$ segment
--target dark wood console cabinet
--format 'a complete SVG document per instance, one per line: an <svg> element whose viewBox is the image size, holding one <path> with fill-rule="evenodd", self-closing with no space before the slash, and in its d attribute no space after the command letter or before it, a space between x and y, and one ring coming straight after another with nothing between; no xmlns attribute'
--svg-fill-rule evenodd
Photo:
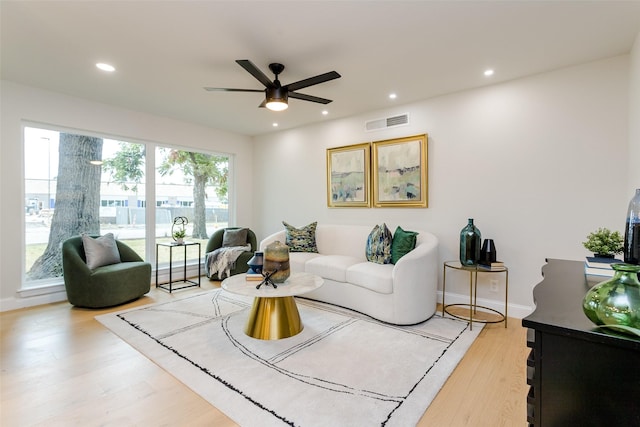
<svg viewBox="0 0 640 427"><path fill-rule="evenodd" d="M583 262L549 259L542 269L544 279L535 287L533 294L536 308L532 314L522 320L522 325L528 329L527 344L531 349L527 362L527 381L530 386L528 397L528 423L532 426L640 426L640 341L633 338L599 332L582 311L582 299L590 287L607 278L585 276Z"/></svg>

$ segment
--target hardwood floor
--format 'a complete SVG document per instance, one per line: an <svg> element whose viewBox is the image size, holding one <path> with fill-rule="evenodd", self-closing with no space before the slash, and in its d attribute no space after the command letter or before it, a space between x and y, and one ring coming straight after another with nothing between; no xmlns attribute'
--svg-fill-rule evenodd
<svg viewBox="0 0 640 427"><path fill-rule="evenodd" d="M0 314L1 349L0 404L0 426L123 426L134 425L157 426L235 426L235 423L192 391L109 331L94 319L96 315L147 304L181 298L189 293L214 288L220 284L204 279L202 289L197 288L169 293L153 288L147 296L127 305L105 310L78 309L65 302L7 312ZM506 330L503 324L487 325L462 360L421 419L417 426L526 426L526 333L519 319L509 319L509 326Z"/></svg>

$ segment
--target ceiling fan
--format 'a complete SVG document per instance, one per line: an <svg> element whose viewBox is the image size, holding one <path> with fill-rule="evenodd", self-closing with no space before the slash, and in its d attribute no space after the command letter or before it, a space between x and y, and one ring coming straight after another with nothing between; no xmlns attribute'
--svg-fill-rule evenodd
<svg viewBox="0 0 640 427"><path fill-rule="evenodd" d="M250 60L237 60L235 61L265 86L265 90L259 89L243 89L225 88L203 87L208 91L252 92L264 92L266 96L264 101L258 107L266 107L271 110L276 111L281 111L288 108L288 98L292 98L324 104L332 103L332 100L299 93L294 91L342 77L335 71L325 73L282 86L277 76L284 70L285 66L279 63L273 63L269 64L269 68L276 78L272 81L259 69Z"/></svg>

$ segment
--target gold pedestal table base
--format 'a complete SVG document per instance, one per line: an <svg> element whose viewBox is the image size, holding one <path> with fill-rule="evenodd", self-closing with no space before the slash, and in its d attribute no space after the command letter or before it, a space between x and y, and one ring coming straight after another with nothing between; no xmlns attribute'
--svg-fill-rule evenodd
<svg viewBox="0 0 640 427"><path fill-rule="evenodd" d="M265 297L255 297L253 305L246 324L245 331L246 335L254 338L267 340L287 338L295 335L301 332L303 327L295 300L292 296L271 298Z"/></svg>
<svg viewBox="0 0 640 427"><path fill-rule="evenodd" d="M294 297L311 291L320 287L324 281L320 276L304 273L294 273L283 283L279 283L275 289L270 286L262 285L260 289L256 289L257 281L247 281L244 274L236 275L226 279L222 282L222 289L237 294L254 297L254 301L245 326L245 334L256 339L271 340L286 338L296 335L303 330L303 324Z"/></svg>

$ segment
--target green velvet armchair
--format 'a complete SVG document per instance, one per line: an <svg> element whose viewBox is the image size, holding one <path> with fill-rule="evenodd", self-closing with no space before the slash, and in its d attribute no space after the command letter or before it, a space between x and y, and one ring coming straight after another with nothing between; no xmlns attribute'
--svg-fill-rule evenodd
<svg viewBox="0 0 640 427"><path fill-rule="evenodd" d="M143 261L139 255L123 242L116 240L117 247L122 262L115 264L102 266L92 270L87 266L84 247L80 236L68 239L64 242L62 248L63 274L66 291L69 302L75 306L89 308L100 308L118 305L134 300L149 292L151 280L151 264Z"/></svg>
<svg viewBox="0 0 640 427"><path fill-rule="evenodd" d="M235 267L230 270L230 276L247 272L248 268L247 262L251 259L254 253L257 249L257 239L255 234L252 230L248 229L247 230L246 244L251 244L251 251L245 251L236 259ZM223 246L224 230L236 230L243 227L230 227L225 229L219 229L212 234L206 246L205 254L213 251ZM217 274L214 274L209 277L210 280L220 280Z"/></svg>

